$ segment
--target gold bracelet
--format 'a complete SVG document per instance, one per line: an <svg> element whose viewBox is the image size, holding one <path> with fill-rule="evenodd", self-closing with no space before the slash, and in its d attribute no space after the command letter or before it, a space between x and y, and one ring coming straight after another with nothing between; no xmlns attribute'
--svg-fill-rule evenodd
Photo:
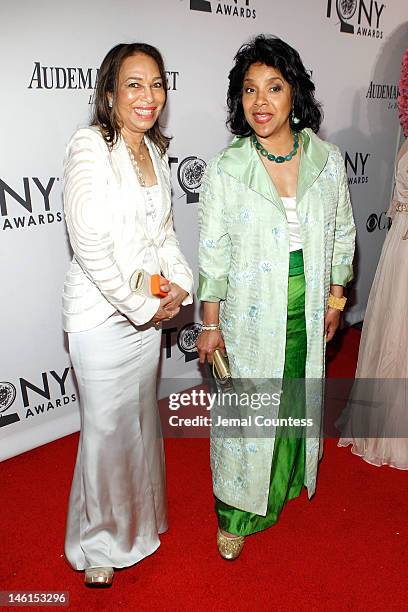
<svg viewBox="0 0 408 612"><path fill-rule="evenodd" d="M204 324L204 322L201 326L201 330L204 331L221 331L221 328L219 324Z"/></svg>
<svg viewBox="0 0 408 612"><path fill-rule="evenodd" d="M344 311L344 308L347 301L347 298L343 296L344 297L337 297L335 296L331 293L329 293L328 304L329 307L337 310Z"/></svg>

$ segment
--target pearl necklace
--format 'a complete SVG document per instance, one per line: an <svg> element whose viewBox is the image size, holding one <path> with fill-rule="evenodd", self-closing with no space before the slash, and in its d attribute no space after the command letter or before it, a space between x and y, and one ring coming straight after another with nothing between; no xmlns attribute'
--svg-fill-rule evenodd
<svg viewBox="0 0 408 612"><path fill-rule="evenodd" d="M140 168L134 155L132 150L128 144L126 142L126 146L133 166L140 185L143 187L147 186L146 185L144 176ZM140 154L140 158L142 161L145 160L145 156Z"/></svg>
<svg viewBox="0 0 408 612"><path fill-rule="evenodd" d="M283 163L286 161L290 161L297 152L299 145L299 136L297 132L295 132L294 137L294 144L293 148L291 152L285 156L276 156L270 153L260 144L255 135L252 136L252 142L257 150L259 151L261 155L265 157L270 161L278 163Z"/></svg>

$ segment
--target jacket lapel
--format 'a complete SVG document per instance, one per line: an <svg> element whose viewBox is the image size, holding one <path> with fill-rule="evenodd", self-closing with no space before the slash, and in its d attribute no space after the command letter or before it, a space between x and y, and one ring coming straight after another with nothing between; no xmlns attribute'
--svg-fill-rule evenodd
<svg viewBox="0 0 408 612"><path fill-rule="evenodd" d="M236 180L244 184L250 189L269 200L280 210L284 213L284 206L272 182L257 153L252 145L250 137L236 137L223 153L219 163L221 168Z"/></svg>
<svg viewBox="0 0 408 612"><path fill-rule="evenodd" d="M301 131L302 137L302 145L300 163L297 186L296 201L297 207L306 193L319 176L327 163L328 155L328 146L322 141L309 129L305 129Z"/></svg>
<svg viewBox="0 0 408 612"><path fill-rule="evenodd" d="M115 160L121 176L123 199L129 205L134 207L135 213L141 223L146 227L146 212L144 204L142 188L139 182L134 168L128 152L126 144L123 138L119 137L117 142L112 150L112 156Z"/></svg>
<svg viewBox="0 0 408 612"><path fill-rule="evenodd" d="M167 179L167 174L165 173L164 166L167 162L167 156L161 157L159 152L155 145L149 138L145 137L145 141L147 145L153 165L158 185L160 189L161 197L161 201L166 203L166 208L170 202L170 185Z"/></svg>

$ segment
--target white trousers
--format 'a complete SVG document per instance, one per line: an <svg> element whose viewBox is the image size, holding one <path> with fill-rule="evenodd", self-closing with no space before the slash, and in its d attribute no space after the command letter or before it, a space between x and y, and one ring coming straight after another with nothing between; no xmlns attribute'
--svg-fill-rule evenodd
<svg viewBox="0 0 408 612"><path fill-rule="evenodd" d="M120 314L111 317L101 325L88 331L69 333L70 353L78 384L80 397L81 431L77 458L69 503L65 547L66 558L74 569L81 570L94 566L126 567L135 563L154 552L160 545L158 534L167 530L164 452L156 399L156 379L160 348L161 331L151 326L137 328Z"/></svg>

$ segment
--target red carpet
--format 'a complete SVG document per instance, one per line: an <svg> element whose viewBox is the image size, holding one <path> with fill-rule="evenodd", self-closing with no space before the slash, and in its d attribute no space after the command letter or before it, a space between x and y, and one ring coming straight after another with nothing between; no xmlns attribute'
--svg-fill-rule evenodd
<svg viewBox="0 0 408 612"><path fill-rule="evenodd" d="M0 484L2 495L0 533L0 590L68 591L70 595L69 609L82 611L151 610L173 611L186 610L270 610L275 612L298 611L395 611L407 608L408 524L407 473L388 468L375 468L352 455L349 450L337 448L334 440L328 440L319 473L317 493L310 503L304 495L287 505L277 526L248 539L240 559L230 564L218 557L215 542L215 526L208 459L208 440L170 440L166 442L167 458L170 531L162 537L162 545L157 553L131 568L116 573L114 584L110 590L96 591L82 587L82 574L71 571L62 558L65 515L78 435L73 435L4 462L1 466ZM351 376L354 372L359 336L359 332L351 328L329 350L328 376Z"/></svg>

